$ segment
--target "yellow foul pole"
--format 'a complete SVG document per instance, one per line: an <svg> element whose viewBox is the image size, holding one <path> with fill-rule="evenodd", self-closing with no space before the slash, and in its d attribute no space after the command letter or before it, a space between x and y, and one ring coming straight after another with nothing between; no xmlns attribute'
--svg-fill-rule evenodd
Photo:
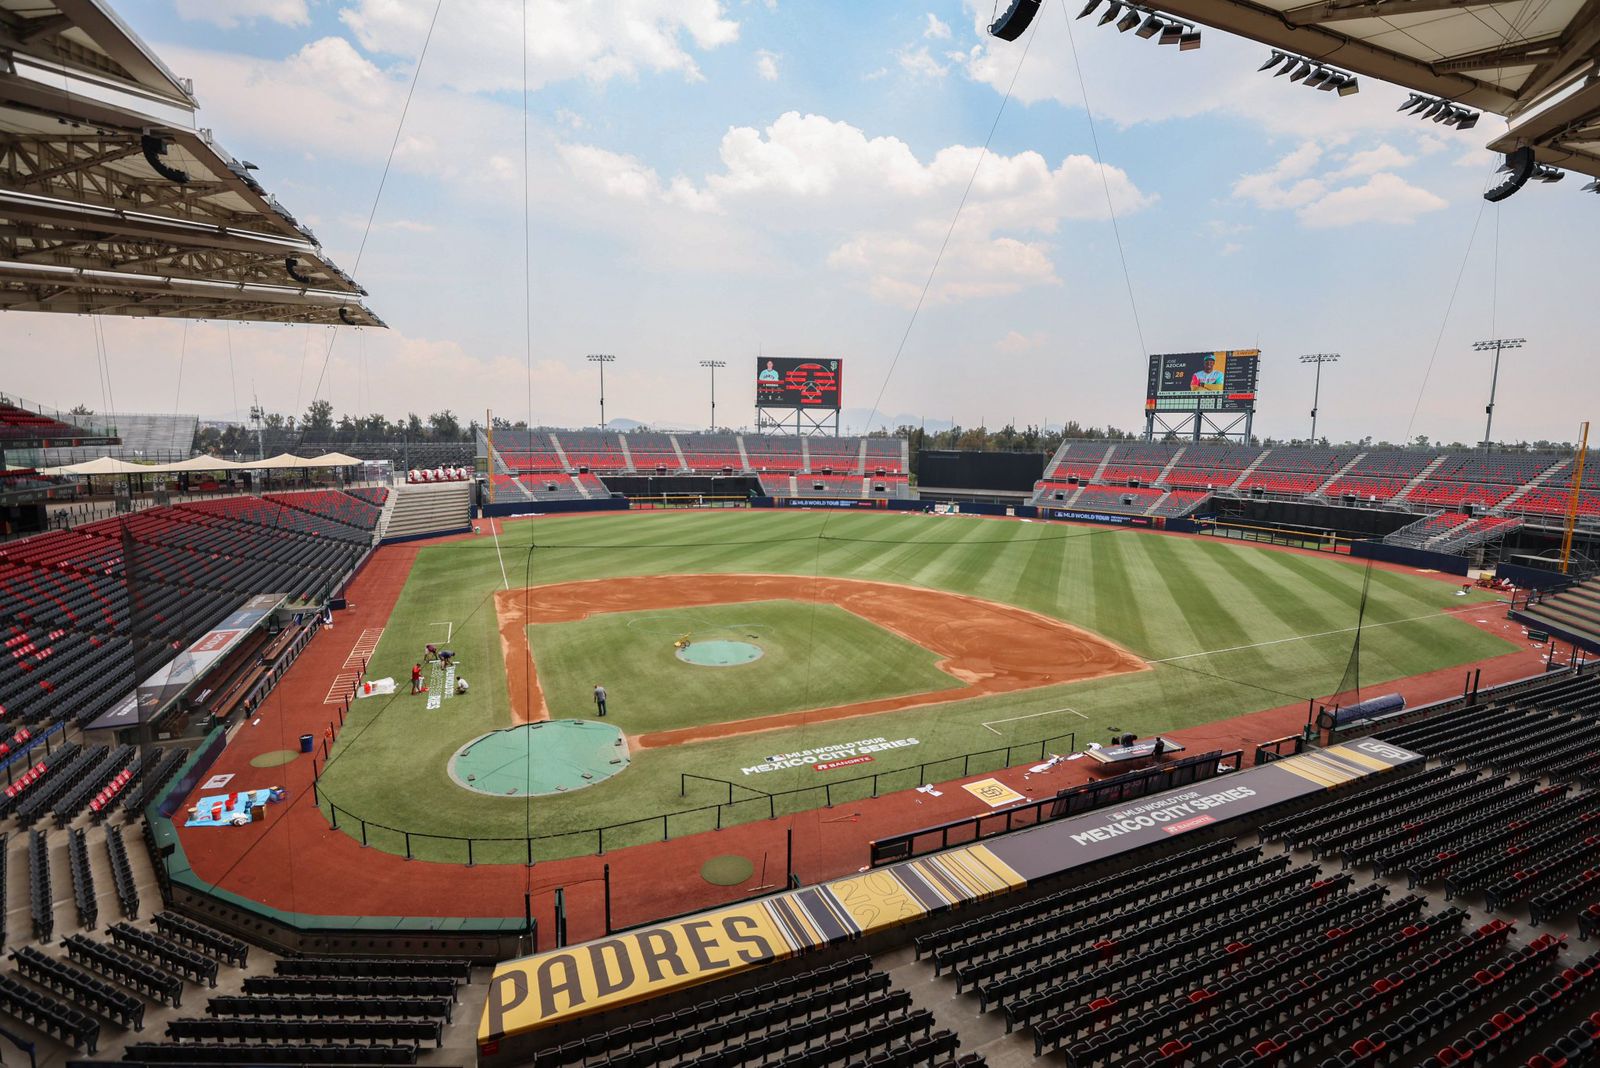
<svg viewBox="0 0 1600 1068"><path fill-rule="evenodd" d="M1575 459L1565 518L1560 560L1560 571L1564 574L1568 572L1574 528L1576 524L1580 497L1580 488L1587 451L1587 442L1590 423L1586 421L1581 426L1581 439Z"/></svg>

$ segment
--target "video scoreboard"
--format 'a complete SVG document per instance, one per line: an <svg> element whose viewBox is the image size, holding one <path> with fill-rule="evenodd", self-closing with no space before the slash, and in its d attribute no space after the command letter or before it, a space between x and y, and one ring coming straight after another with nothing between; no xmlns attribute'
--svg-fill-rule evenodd
<svg viewBox="0 0 1600 1068"><path fill-rule="evenodd" d="M1250 412L1254 410L1256 397L1259 350L1219 350L1207 352L1152 354L1149 361L1146 409L1160 411Z"/></svg>
<svg viewBox="0 0 1600 1068"><path fill-rule="evenodd" d="M759 357L756 368L756 404L758 408L809 409L823 411L837 411L841 408L843 361L839 359Z"/></svg>

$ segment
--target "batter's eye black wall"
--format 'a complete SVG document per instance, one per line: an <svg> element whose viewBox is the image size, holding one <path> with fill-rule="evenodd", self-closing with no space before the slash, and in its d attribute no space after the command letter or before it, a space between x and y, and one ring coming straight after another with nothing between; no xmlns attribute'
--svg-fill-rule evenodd
<svg viewBox="0 0 1600 1068"><path fill-rule="evenodd" d="M1036 482L1042 478L1047 459L1046 454L1030 452L986 452L943 450L921 450L917 459L917 479L919 487L1024 492L1031 492Z"/></svg>

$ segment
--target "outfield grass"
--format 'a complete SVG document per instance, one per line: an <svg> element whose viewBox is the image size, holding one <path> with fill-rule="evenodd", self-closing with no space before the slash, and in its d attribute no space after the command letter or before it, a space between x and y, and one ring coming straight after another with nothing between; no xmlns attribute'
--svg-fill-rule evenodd
<svg viewBox="0 0 1600 1068"><path fill-rule="evenodd" d="M357 704L321 780L322 796L370 821L437 835L521 838L572 833L538 843L537 857L592 851L596 836L576 831L711 804L724 794L707 785L678 796L682 770L781 792L909 765L904 780L880 783L884 790L912 785L920 762L1077 731L1078 746L1115 726L1144 735L1321 697L1337 690L1347 668L1366 569L1359 561L1273 551L1221 540L1176 537L1134 530L897 514L740 511L558 517L508 524L500 537L423 548L372 663L372 673L404 679L423 646L450 633L472 691L430 714L409 695ZM502 567L511 587L603 577L669 573L768 572L900 582L1011 603L1098 632L1154 662L1153 671L637 753L625 774L580 792L531 802L476 796L450 783L444 768L450 754L469 739L508 723L506 691L492 593L502 586ZM1361 642L1362 687L1514 651L1516 646L1440 612L1493 600L1485 594L1457 597L1452 584L1373 568ZM748 778L741 770L774 754L874 737L918 738L918 745L879 755L874 764L818 774L807 766ZM661 838L658 820L607 833L606 848ZM464 846L413 838L413 853L437 859L464 860ZM672 819L673 835L712 826L711 812ZM475 859L521 859L521 841L498 850L480 846ZM541 662L540 673L574 671L586 691L592 669ZM372 845L401 852L402 839L368 828ZM821 793L805 793L779 803L792 808L816 807ZM982 724L1066 706L1077 711L996 724ZM924 772L929 780L961 773L960 761ZM748 805L748 818L767 814L765 801ZM790 694L788 707L805 707L805 696ZM340 828L357 832L344 814Z"/></svg>
<svg viewBox="0 0 1600 1068"><path fill-rule="evenodd" d="M540 683L553 718L593 715L592 686L603 681L608 693L608 720L629 735L959 687L962 682L936 668L938 655L834 605L776 601L701 607L686 610L599 614L574 622L533 625L527 628ZM750 664L707 668L684 662L675 655L674 640L690 634L695 641L743 640L761 647L763 656Z"/></svg>

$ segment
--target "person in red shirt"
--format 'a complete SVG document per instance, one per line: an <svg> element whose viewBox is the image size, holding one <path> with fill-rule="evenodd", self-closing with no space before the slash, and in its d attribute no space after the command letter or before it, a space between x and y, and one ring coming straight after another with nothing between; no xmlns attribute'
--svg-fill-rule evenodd
<svg viewBox="0 0 1600 1068"><path fill-rule="evenodd" d="M420 664L414 664L411 674L412 689L412 693L415 694L422 692L422 676Z"/></svg>

